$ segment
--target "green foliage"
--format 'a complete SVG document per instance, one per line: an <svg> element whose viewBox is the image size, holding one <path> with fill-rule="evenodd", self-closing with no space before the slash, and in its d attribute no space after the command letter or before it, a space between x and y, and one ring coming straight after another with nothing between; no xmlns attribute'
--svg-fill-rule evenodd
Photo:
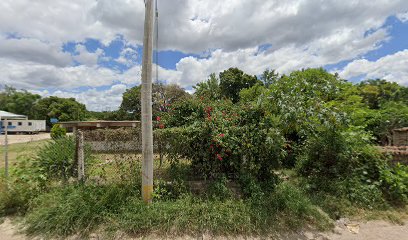
<svg viewBox="0 0 408 240"><path fill-rule="evenodd" d="M73 137L62 137L55 140L40 148L37 155L33 160L33 164L35 168L48 179L68 180L71 177L77 177L77 164L75 160L75 149L76 145ZM91 157L90 151L89 147L85 147L85 164L90 163Z"/></svg>
<svg viewBox="0 0 408 240"><path fill-rule="evenodd" d="M223 200L231 198L233 195L232 191L229 189L227 185L228 181L226 177L224 176L222 177L220 177L214 181L211 182L208 188L208 193L209 197L214 199Z"/></svg>
<svg viewBox="0 0 408 240"><path fill-rule="evenodd" d="M0 92L0 110L11 112L16 114L20 114L32 117L33 115L32 107L41 97L37 94L32 94L25 90L17 90L13 88L6 85L4 90Z"/></svg>
<svg viewBox="0 0 408 240"><path fill-rule="evenodd" d="M219 83L219 80L215 74L216 73L212 73L209 77L209 79L200 83L193 87L195 90L195 95L199 97L208 99L213 100L217 100L222 98L221 91Z"/></svg>
<svg viewBox="0 0 408 240"><path fill-rule="evenodd" d="M372 132L376 138L378 143L385 145L390 145L392 141L392 130L394 129L408 126L408 105L401 102L388 102L381 105L380 109L376 110L371 110L370 114L367 116L366 129Z"/></svg>
<svg viewBox="0 0 408 240"><path fill-rule="evenodd" d="M261 80L265 86L267 88L275 83L279 78L279 74L274 70L267 69L262 73L261 78Z"/></svg>
<svg viewBox="0 0 408 240"><path fill-rule="evenodd" d="M381 172L381 178L383 187L389 199L398 204L402 204L403 205L408 203L408 166L397 164L395 167L386 169Z"/></svg>
<svg viewBox="0 0 408 240"><path fill-rule="evenodd" d="M401 101L405 103L403 104L408 104L408 92L406 87L401 86L396 83L388 82L385 80L378 79L372 80L363 81L357 85L360 91L360 95L363 97L363 101L368 104L369 107L373 109L378 109L384 103L391 101Z"/></svg>
<svg viewBox="0 0 408 240"><path fill-rule="evenodd" d="M235 176L241 172L247 172L264 180L273 176L272 170L279 166L281 158L284 154L282 148L284 141L278 130L274 128L274 123L269 119L265 117L265 113L262 109L246 105L236 106L228 101L221 101L216 103L197 100L195 102L189 101L176 105L173 110L163 117L167 129L157 131L168 145L167 154L172 158L184 157L192 160L192 166L209 178L216 178L221 174L227 174L227 176ZM180 127L172 127L173 124Z"/></svg>
<svg viewBox="0 0 408 240"><path fill-rule="evenodd" d="M235 103L239 101L239 93L242 89L251 87L258 83L261 83L256 76L252 76L245 73L241 70L237 68L230 68L224 71L219 74L220 84L219 83L221 94L227 98L231 99L231 101Z"/></svg>
<svg viewBox="0 0 408 240"><path fill-rule="evenodd" d="M0 180L0 216L4 216L14 214L24 214L27 210L29 205L29 201L37 194L37 189L33 188L33 186L26 182L22 181L23 182L15 181L8 181L2 177Z"/></svg>
<svg viewBox="0 0 408 240"><path fill-rule="evenodd" d="M24 156L18 158L18 166L10 169L10 175L7 179L3 177L0 178L0 215L21 214L25 214L29 207L30 201L39 194L46 186L46 177L34 165L31 158Z"/></svg>
<svg viewBox="0 0 408 240"><path fill-rule="evenodd" d="M194 86L196 96L202 99L213 100L228 99L232 101L233 103L237 103L240 99L240 91L243 89L249 88L257 84L262 85L263 83L258 80L256 76L252 76L245 73L241 70L237 68L230 68L220 73L218 78L214 73L210 75L209 79Z"/></svg>
<svg viewBox="0 0 408 240"><path fill-rule="evenodd" d="M153 84L152 87L153 116L158 116L160 112L166 112L171 105L175 102L184 99L189 98L190 95L177 85L171 85ZM122 102L120 107L120 111L129 114L128 118L131 120L140 120L141 106L141 85L131 88L126 90L122 97Z"/></svg>
<svg viewBox="0 0 408 240"><path fill-rule="evenodd" d="M256 234L273 233L278 230L298 230L305 226L314 227L321 229L330 226L328 218L316 209L300 190L287 184L279 184L274 192L269 193L262 198L245 200L229 199L222 200L197 198L187 195L171 201L156 201L151 205L147 205L140 200L139 189L133 188L129 185L119 185L97 186L89 185L67 186L53 190L36 198L31 205L31 210L25 220L28 233L41 233L50 236L67 236L73 234L80 234L85 235L100 227L113 231L120 230L135 235L145 235L150 233L167 234L191 234L208 231L215 235L234 234Z"/></svg>
<svg viewBox="0 0 408 240"><path fill-rule="evenodd" d="M67 185L67 186L56 188L49 192L41 195L34 199L31 205L31 210L25 220L27 227L26 231L29 233L40 233L44 234L65 236L76 233L81 233L86 234L91 232L95 227L109 219L109 215L118 212L131 201L136 198L140 198L140 189L130 185L111 185L105 186L83 185Z"/></svg>
<svg viewBox="0 0 408 240"><path fill-rule="evenodd" d="M250 102L254 102L259 105L262 100L262 98L267 90L268 89L260 84L256 84L250 88L246 88L241 90L239 96L240 94L240 101L244 103Z"/></svg>
<svg viewBox="0 0 408 240"><path fill-rule="evenodd" d="M34 118L38 119L42 119L46 118L47 122L47 125L51 126L50 118L56 118L60 121L81 121L86 119L87 115L87 111L85 105L78 102L73 98L62 98L51 96L52 97L43 98L36 102L32 109Z"/></svg>
<svg viewBox="0 0 408 240"><path fill-rule="evenodd" d="M159 201L174 200L187 193L187 188L184 183L181 179L175 179L174 181L170 182L159 179L154 181L154 186L153 199Z"/></svg>
<svg viewBox="0 0 408 240"><path fill-rule="evenodd" d="M308 140L304 148L304 155L298 165L298 170L300 174L309 178L313 182L328 186L327 181L340 181L349 178L358 178L362 181L370 182L379 180L380 171L384 168L386 164L383 157L374 147L370 145L371 136L360 129L344 129L326 128L319 131L316 135Z"/></svg>
<svg viewBox="0 0 408 240"><path fill-rule="evenodd" d="M59 124L55 124L51 129L51 133L50 134L51 138L55 140L59 138L65 137L67 132L65 128L62 128Z"/></svg>

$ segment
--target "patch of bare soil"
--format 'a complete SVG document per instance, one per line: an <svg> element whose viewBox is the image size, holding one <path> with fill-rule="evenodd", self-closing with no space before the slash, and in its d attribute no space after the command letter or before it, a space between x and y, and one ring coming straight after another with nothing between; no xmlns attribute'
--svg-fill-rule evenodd
<svg viewBox="0 0 408 240"><path fill-rule="evenodd" d="M292 240L408 240L408 221L405 221L405 224L399 225L388 222L382 220L378 220L366 222L355 222L344 219L336 222L336 226L334 230L330 232L300 232L292 234L285 234L268 237L258 237L238 236L214 237L209 234L202 234L194 236L190 236L176 237L172 236L164 237L155 235L151 235L138 238L132 238L122 234L118 234L115 239L123 239L127 240L138 239L192 239L190 240L197 239L203 240L216 239L224 240L229 239L240 239L244 240L253 239L269 239ZM0 240L23 240L32 239L22 234L18 233L18 228L7 218L0 226ZM89 239L105 239L104 237L98 234L92 234ZM82 239L74 236L67 239L72 240Z"/></svg>
<svg viewBox="0 0 408 240"><path fill-rule="evenodd" d="M20 134L15 135L9 134L8 137L8 143L10 144L21 143L25 143L29 142L38 141L42 140L51 139L50 134L51 133L38 133L40 134L24 135L18 135ZM5 137L4 135L0 135L0 145L4 145Z"/></svg>
<svg viewBox="0 0 408 240"><path fill-rule="evenodd" d="M6 218L0 225L0 239L3 240L23 240L28 239L23 235L18 233L18 230L16 226L12 223L10 219Z"/></svg>

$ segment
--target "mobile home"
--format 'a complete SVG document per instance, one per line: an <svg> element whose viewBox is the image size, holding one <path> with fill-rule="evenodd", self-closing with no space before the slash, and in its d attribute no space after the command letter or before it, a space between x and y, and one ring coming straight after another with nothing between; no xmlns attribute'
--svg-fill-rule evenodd
<svg viewBox="0 0 408 240"><path fill-rule="evenodd" d="M1 132L5 131L5 126L7 125L8 126L7 131L10 133L37 133L42 131L46 131L46 121L44 120L28 120L27 116L15 114L3 111L0 111L0 126Z"/></svg>

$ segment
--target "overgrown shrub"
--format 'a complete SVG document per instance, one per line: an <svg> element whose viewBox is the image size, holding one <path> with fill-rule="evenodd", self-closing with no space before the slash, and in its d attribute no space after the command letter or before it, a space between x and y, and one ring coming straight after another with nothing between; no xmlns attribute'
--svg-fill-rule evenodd
<svg viewBox="0 0 408 240"><path fill-rule="evenodd" d="M381 173L382 186L388 198L394 202L398 204L402 204L403 205L408 203L408 166L400 165L402 164L397 164L395 167L391 168L384 169Z"/></svg>
<svg viewBox="0 0 408 240"><path fill-rule="evenodd" d="M218 178L224 175L230 178L236 178L240 172L246 172L255 176L260 180L265 180L273 176L272 170L280 166L280 162L285 153L283 149L284 139L275 127L272 119L267 118L263 109L247 105L237 106L228 101L212 102L197 99L176 104L171 112L165 115L162 120L166 127L157 131L166 146L165 150L168 156L173 159L184 158L190 159L195 170L210 178ZM180 126L179 122L186 123Z"/></svg>
<svg viewBox="0 0 408 240"><path fill-rule="evenodd" d="M51 138L55 140L59 138L65 137L67 132L65 128L62 128L59 124L55 124L51 129L51 133L50 134Z"/></svg>
<svg viewBox="0 0 408 240"><path fill-rule="evenodd" d="M24 214L27 210L29 206L29 202L30 202L32 198L38 194L38 189L26 182L12 181L8 181L2 178L0 181L0 216L6 215L17 214Z"/></svg>
<svg viewBox="0 0 408 240"><path fill-rule="evenodd" d="M304 147L304 154L297 167L298 172L303 176L307 177L313 183L320 184L319 188L323 186L330 187L328 183L354 178L369 184L379 180L380 176L380 172L386 165L384 158L377 149L371 145L371 136L363 131L358 129L342 129L324 128L313 137L308 140Z"/></svg>
<svg viewBox="0 0 408 240"><path fill-rule="evenodd" d="M361 207L372 209L378 209L387 207L388 203L384 200L386 196L392 203L407 203L408 185L407 168L400 165L392 169L386 162L386 157L379 152L375 147L371 145L372 136L358 129L345 129L347 130L325 129L321 131L316 137L309 139L304 148L304 154L302 159L297 166L298 173L305 177L309 183L308 187L311 192L322 191L327 192L347 199Z"/></svg>
<svg viewBox="0 0 408 240"><path fill-rule="evenodd" d="M44 146L39 149L37 155L33 160L33 167L38 169L46 178L62 180L66 181L71 177L77 177L77 164L75 160L75 150L76 146L75 139L70 136L68 137L63 137L59 138L54 141L48 143ZM92 158L91 153L89 146L85 146L85 164L89 164Z"/></svg>

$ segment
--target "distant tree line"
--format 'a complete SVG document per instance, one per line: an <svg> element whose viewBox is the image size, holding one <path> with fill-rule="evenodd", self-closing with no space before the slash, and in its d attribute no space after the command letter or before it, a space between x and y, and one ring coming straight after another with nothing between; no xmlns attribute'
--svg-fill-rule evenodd
<svg viewBox="0 0 408 240"><path fill-rule="evenodd" d="M0 110L6 111L27 116L31 119L46 120L49 127L51 125L50 120L52 118L56 118L60 121L81 121L87 119L89 115L85 105L76 101L74 98L62 98L53 96L42 98L40 95L31 93L25 90L18 90L9 86L5 86L4 90L0 91Z"/></svg>

